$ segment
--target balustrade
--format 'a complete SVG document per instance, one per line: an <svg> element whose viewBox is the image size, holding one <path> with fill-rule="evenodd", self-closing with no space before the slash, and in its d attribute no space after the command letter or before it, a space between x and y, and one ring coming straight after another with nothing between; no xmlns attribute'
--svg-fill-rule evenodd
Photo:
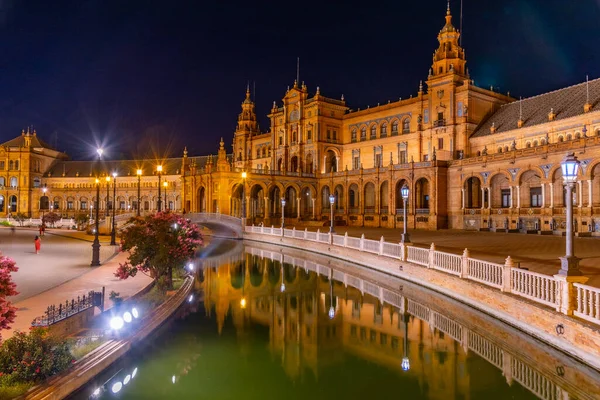
<svg viewBox="0 0 600 400"><path fill-rule="evenodd" d="M557 303L557 283L553 277L525 270L514 268L512 271L512 292L519 295L552 307L556 307Z"/></svg>
<svg viewBox="0 0 600 400"><path fill-rule="evenodd" d="M502 288L503 282L503 265L493 263L477 259L469 258L468 261L468 273L467 277L472 280L480 282L498 288Z"/></svg>
<svg viewBox="0 0 600 400"><path fill-rule="evenodd" d="M600 323L600 289L578 283L573 283L576 290L577 307L574 311L574 315L595 323Z"/></svg>

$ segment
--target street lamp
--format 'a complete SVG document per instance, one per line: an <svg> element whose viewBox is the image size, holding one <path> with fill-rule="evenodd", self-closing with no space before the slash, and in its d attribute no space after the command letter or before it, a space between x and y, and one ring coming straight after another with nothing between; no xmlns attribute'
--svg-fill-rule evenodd
<svg viewBox="0 0 600 400"><path fill-rule="evenodd" d="M106 181L106 215L105 215L108 219L109 215L109 195L110 179L111 181L110 175L107 175L105 179Z"/></svg>
<svg viewBox="0 0 600 400"><path fill-rule="evenodd" d="M242 191L242 216L243 222L245 225L246 213L246 200L245 189L247 174L244 170L241 175L243 180Z"/></svg>
<svg viewBox="0 0 600 400"><path fill-rule="evenodd" d="M116 235L115 222L116 200L116 182L117 172L113 172L113 195L112 208L113 210L112 221L111 240L110 245L116 245L115 237Z"/></svg>
<svg viewBox="0 0 600 400"><path fill-rule="evenodd" d="M330 206L331 218L330 225L330 229L329 233L332 234L334 234L334 217L333 212L334 214L334 208L333 208L335 201L335 196L332 194L330 194L329 198Z"/></svg>
<svg viewBox="0 0 600 400"><path fill-rule="evenodd" d="M409 189L407 185L405 184L400 190L403 201L403 233L401 238L401 242L404 243L410 243L410 238L408 233L407 232L407 203L409 195Z"/></svg>
<svg viewBox="0 0 600 400"><path fill-rule="evenodd" d="M158 212L161 212L161 175L163 171L163 169L162 165L158 165L157 167L158 183L158 195L157 208Z"/></svg>
<svg viewBox="0 0 600 400"><path fill-rule="evenodd" d="M100 181L97 177L95 180L96 186L96 194L95 217L95 223L94 240L92 246L92 257L91 266L100 266L100 244L98 236L99 226L99 205L100 185ZM104 150L100 148L96 150L98 155L98 160L100 160Z"/></svg>
<svg viewBox="0 0 600 400"><path fill-rule="evenodd" d="M166 181L163 182L164 190L164 195L165 199L164 204L165 211L170 210L169 204L168 201L168 191L167 193L168 186L168 182Z"/></svg>
<svg viewBox="0 0 600 400"><path fill-rule="evenodd" d="M281 227L282 231L282 235L283 237L284 221L284 214L286 202L285 198L282 197L281 199L282 213Z"/></svg>
<svg viewBox="0 0 600 400"><path fill-rule="evenodd" d="M40 200L40 206L44 206L40 208L42 208L42 225L44 221L45 210L46 202L42 203ZM46 197L47 189L46 184L44 184L44 186L42 190L43 194L42 198L43 197L44 198Z"/></svg>
<svg viewBox="0 0 600 400"><path fill-rule="evenodd" d="M563 179L566 190L565 206L566 208L566 256L560 257L561 263L561 268L558 275L571 276L578 276L582 274L579 268L579 259L574 256L573 235L573 213L572 192L576 182L580 164L576 156L570 152L561 163Z"/></svg>
<svg viewBox="0 0 600 400"><path fill-rule="evenodd" d="M137 215L139 218L140 214L140 200L141 202L140 195L140 189L141 183L142 169L137 169L138 182L137 189Z"/></svg>

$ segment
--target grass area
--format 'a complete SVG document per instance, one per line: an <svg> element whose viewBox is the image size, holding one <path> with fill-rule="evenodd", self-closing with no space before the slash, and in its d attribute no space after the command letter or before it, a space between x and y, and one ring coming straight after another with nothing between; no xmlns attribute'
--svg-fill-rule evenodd
<svg viewBox="0 0 600 400"><path fill-rule="evenodd" d="M32 382L19 383L11 381L10 377L6 377L2 376L0 379L0 400L5 400L12 399L19 396L23 394L35 384Z"/></svg>
<svg viewBox="0 0 600 400"><path fill-rule="evenodd" d="M93 340L89 340L84 343L79 344L75 344L70 350L73 357L77 360L81 359L84 356L97 348L101 345L106 342L106 338L100 337Z"/></svg>

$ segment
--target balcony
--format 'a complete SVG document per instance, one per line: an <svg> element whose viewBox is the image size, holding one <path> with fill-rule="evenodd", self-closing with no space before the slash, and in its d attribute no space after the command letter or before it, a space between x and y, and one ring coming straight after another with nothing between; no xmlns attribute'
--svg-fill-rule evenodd
<svg viewBox="0 0 600 400"><path fill-rule="evenodd" d="M444 119L439 119L435 121L434 120L433 125L435 127L441 127L446 126L446 120Z"/></svg>

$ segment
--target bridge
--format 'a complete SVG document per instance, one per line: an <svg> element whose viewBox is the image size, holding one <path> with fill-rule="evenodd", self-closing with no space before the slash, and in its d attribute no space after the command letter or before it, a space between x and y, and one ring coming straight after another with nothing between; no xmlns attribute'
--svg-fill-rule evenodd
<svg viewBox="0 0 600 400"><path fill-rule="evenodd" d="M243 228L242 219L240 218L218 213L189 213L185 216L196 224L204 226L212 231L212 236L229 238L240 239L243 237Z"/></svg>

